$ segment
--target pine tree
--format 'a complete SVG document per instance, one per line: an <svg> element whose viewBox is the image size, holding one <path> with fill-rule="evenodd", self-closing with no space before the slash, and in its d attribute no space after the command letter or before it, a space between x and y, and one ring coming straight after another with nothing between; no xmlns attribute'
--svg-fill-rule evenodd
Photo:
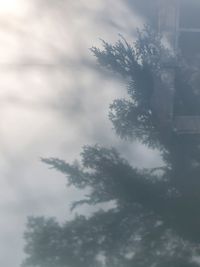
<svg viewBox="0 0 200 267"><path fill-rule="evenodd" d="M124 139L138 140L148 146L159 150L163 159L164 167L145 170L134 168L113 148L105 148L98 145L94 146L85 146L81 154L82 160L79 164L69 164L61 159L51 158L42 161L66 175L68 184L80 189L90 188L90 194L81 201L73 203L73 207L83 204L95 205L111 201L116 204L109 210L100 210L88 218L82 215L63 224L59 224L55 219L36 218L30 217L28 221L25 235L26 245L25 250L27 257L22 266L31 267L125 267L133 266L138 267L156 266L191 267L198 266L197 260L200 238L200 214L199 210L200 200L200 167L199 163L200 149L199 135L180 135L173 131L171 125L161 125L160 115L153 105L152 98L155 88L155 80L160 78L163 61L167 62L175 60L161 42L161 38L147 26L144 31L138 32L138 40L132 46L122 37L117 43L113 45L103 41L103 50L94 47L90 50L96 57L100 65L124 77L127 82L127 99L117 99L110 106L109 117L113 124L117 135ZM180 114L190 113L200 114L199 100L196 96L192 81L193 76L181 57L177 57L175 75L175 113ZM159 89L162 93L162 83Z"/></svg>

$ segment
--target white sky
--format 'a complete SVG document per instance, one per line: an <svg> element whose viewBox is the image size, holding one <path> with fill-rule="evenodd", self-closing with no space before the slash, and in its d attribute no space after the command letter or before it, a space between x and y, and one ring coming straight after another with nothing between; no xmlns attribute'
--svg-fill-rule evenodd
<svg viewBox="0 0 200 267"><path fill-rule="evenodd" d="M81 0L77 1L65 0L56 1L50 0L0 0L0 149L0 184L1 188L0 209L0 267L18 267L22 259L22 252L23 242L22 235L24 228L24 224L28 215L45 215L56 216L62 221L69 212L68 204L81 195L77 191L65 188L65 178L58 173L48 169L44 164L40 163L40 157L54 156L63 158L70 161L77 157L83 144L103 143L105 145L115 145L122 149L124 155L130 158L134 164L142 164L146 167L159 164L157 154L153 158L151 153L142 146L135 144L130 145L120 141L111 130L112 126L107 118L108 106L114 98L123 94L124 84L116 80L103 77L94 70L90 69L83 61L94 60L87 49L95 44L100 45L99 37L112 42L118 38L118 33L122 33L127 38L131 40L135 28L141 24L141 20L129 9L122 0Z"/></svg>

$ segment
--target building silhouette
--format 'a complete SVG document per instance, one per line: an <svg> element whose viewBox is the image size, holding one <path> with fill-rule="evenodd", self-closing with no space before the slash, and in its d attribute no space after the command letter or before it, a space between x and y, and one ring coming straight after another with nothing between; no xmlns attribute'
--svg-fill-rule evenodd
<svg viewBox="0 0 200 267"><path fill-rule="evenodd" d="M180 54L189 68L190 68L193 75L191 79L193 82L197 96L200 100L200 0L158 0L158 29L162 36L166 46L170 49L171 53L175 55ZM200 114L183 114L176 114L175 109L175 88L176 66L176 61L171 62L163 62L160 77L155 82L154 103L157 108L160 118L161 127L171 129L177 134L200 134Z"/></svg>

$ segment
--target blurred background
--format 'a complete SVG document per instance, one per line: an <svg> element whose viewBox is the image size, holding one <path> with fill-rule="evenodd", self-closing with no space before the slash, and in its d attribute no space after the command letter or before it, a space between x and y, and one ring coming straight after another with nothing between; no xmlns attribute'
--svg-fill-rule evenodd
<svg viewBox="0 0 200 267"><path fill-rule="evenodd" d="M80 198L81 193L72 188L66 188L66 179L59 173L49 169L40 161L40 157L58 157L71 162L78 157L83 144L98 144L116 147L124 157L128 159L135 166L147 167L160 165L160 158L158 153L150 150L138 143L131 143L122 141L116 136L108 119L108 108L113 99L126 95L124 82L118 78L103 71L96 64L95 59L89 50L90 46L101 46L100 38L110 42L115 42L121 33L127 40L133 42L135 37L136 29L142 27L146 18L154 13L154 6L141 1L107 0L81 0L77 1L63 0L0 0L0 171L1 175L0 182L1 189L0 208L0 266L8 267L19 266L23 258L23 234L27 216L32 215L38 215L55 216L61 221L74 215L70 213L69 204L74 200ZM84 212L89 212L86 206Z"/></svg>

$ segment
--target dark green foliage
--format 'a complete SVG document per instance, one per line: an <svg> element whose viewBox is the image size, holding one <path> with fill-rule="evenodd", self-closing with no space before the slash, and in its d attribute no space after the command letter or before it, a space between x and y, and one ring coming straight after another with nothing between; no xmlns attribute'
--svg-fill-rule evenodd
<svg viewBox="0 0 200 267"><path fill-rule="evenodd" d="M65 266L76 267L88 266L89 267L100 267L104 266L100 260L104 260L105 266L136 266L141 267L150 266L156 263L154 266L189 266L193 267L198 265L193 263L189 263L193 248L189 243L185 242L171 231L166 229L161 223L155 221L155 217L150 214L143 212L140 207L134 206L129 206L116 210L112 210L108 212L101 211L97 213L92 217L88 219L83 216L77 216L73 221L57 226L56 222L52 219L34 218L30 218L27 225L29 230L25 236L29 245L26 252L31 256L24 262L24 266L65 267Z"/></svg>
<svg viewBox="0 0 200 267"><path fill-rule="evenodd" d="M118 135L122 138L136 138L152 147L156 147L160 150L165 166L157 169L140 170L133 167L112 148L104 148L100 146L85 146L81 154L82 162L71 164L57 158L41 159L45 163L66 175L69 186L89 191L85 198L72 204L72 209L82 204L96 205L106 203L115 203L108 211L102 210L94 213L91 217L77 216L63 224L58 224L55 219L35 218L29 218L25 235L26 245L25 250L27 257L22 266L27 267L150 267L187 267L199 266L194 260L199 253L200 231L200 215L199 211L200 199L200 168L199 161L200 155L199 136L177 135L170 131L166 133L161 129L157 115L152 107L151 99L155 88L154 80L161 75L162 65L172 61L170 54L162 45L160 39L147 27L144 31L138 33L138 41L132 46L126 42L123 38L114 45L103 42L103 50L95 48L91 49L101 65L123 76L127 81L127 99L117 99L110 106L110 118ZM194 84L197 80L195 71L188 68L180 58L176 67L176 75L175 86L176 90L175 101L175 114L199 112L198 100L194 101L196 88ZM191 89L189 94L187 88Z"/></svg>
<svg viewBox="0 0 200 267"><path fill-rule="evenodd" d="M169 51L166 50L161 43L161 38L154 33L148 26L141 32L138 32L138 39L132 46L126 42L123 37L115 45L111 45L103 41L104 51L94 47L91 49L101 65L121 75L127 79L127 87L128 99L119 99L114 101L110 106L110 110L109 117L113 124L118 135L124 138L137 138L141 141L152 146L158 146L159 137L159 132L157 128L157 123L155 114L153 114L152 105L152 95L154 88L154 80L156 76L159 76L160 71L163 61L169 61L171 57Z"/></svg>
<svg viewBox="0 0 200 267"><path fill-rule="evenodd" d="M136 203L154 207L160 204L167 196L167 178L154 183L157 179L156 175L152 173L148 173L148 177L146 176L146 172L141 172L131 167L126 160L120 157L118 153L113 149L108 149L97 146L92 147L85 147L82 154L82 166L75 165L71 165L57 159L44 159L43 161L57 169L57 170L67 174L69 185L72 184L78 188L90 188L90 194L88 194L86 199L81 202L82 203L96 204L114 200L120 206L125 204L136 202Z"/></svg>

